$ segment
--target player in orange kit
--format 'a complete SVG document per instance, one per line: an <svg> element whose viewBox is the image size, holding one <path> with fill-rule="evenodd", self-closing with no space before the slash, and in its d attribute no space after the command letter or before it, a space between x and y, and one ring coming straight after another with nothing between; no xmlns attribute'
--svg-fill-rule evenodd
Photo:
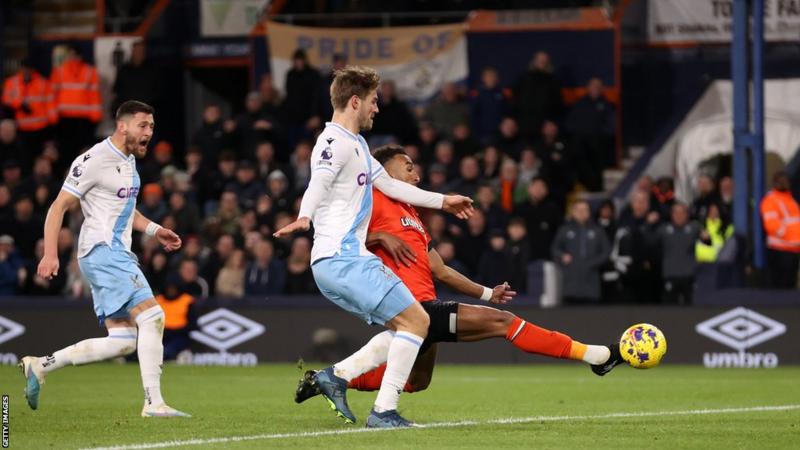
<svg viewBox="0 0 800 450"><path fill-rule="evenodd" d="M509 312L490 307L437 300L433 277L461 293L496 304L507 303L516 294L507 283L490 288L479 285L445 264L436 250L430 247L430 240L414 207L394 200L374 190L373 196L374 205L368 231L367 245L404 283L430 316L428 336L417 358L405 388L406 393L426 389L432 377L438 342L473 342L501 336L525 352L565 359L580 360L589 363L594 373L602 377L622 361L617 343L609 346L583 344L560 332L543 329L524 320ZM391 331L386 331L374 337L357 352L333 366L336 375L348 381L348 388L372 392L380 387L385 365L370 357L388 341L380 336ZM374 155L391 177L415 185L420 181L411 160L399 146L388 145L377 149ZM308 370L299 382L295 397L297 404L320 393L313 379L315 371Z"/></svg>

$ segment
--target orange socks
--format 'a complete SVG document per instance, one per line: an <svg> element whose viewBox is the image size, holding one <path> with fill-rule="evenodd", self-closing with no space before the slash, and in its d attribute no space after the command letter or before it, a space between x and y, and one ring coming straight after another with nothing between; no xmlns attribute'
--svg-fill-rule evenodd
<svg viewBox="0 0 800 450"><path fill-rule="evenodd" d="M526 352L544 355L564 359L582 360L585 354L587 349L586 345L576 341L564 334L554 331L543 329L516 317L512 322L506 334L506 338L515 346Z"/></svg>
<svg viewBox="0 0 800 450"><path fill-rule="evenodd" d="M348 382L348 389L355 389L361 391L376 391L380 389L384 373L386 370L386 365L385 363L380 366L353 379ZM415 391L411 385L407 382L404 388L404 392L411 393Z"/></svg>

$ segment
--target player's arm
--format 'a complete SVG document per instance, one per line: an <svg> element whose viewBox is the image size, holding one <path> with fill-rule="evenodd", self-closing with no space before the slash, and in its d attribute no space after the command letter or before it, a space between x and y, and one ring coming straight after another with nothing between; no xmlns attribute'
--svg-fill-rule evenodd
<svg viewBox="0 0 800 450"><path fill-rule="evenodd" d="M320 148L319 143L312 152L311 165L312 169L309 184L302 198L297 220L276 231L272 236L277 237L284 237L299 231L305 231L309 229L313 215L319 205L328 195L336 177L351 156L349 149L328 147Z"/></svg>
<svg viewBox="0 0 800 450"><path fill-rule="evenodd" d="M431 270L435 278L455 290L466 295L493 303L503 304L508 302L516 295L516 291L512 291L508 283L504 283L491 289L474 282L465 276L449 266L445 265L441 257L435 249L431 249L428 253Z"/></svg>
<svg viewBox="0 0 800 450"><path fill-rule="evenodd" d="M44 228L44 254L37 268L37 274L43 278L49 280L58 274L59 264L57 244L59 232L62 226L64 214L71 208L79 204L79 198L73 194L64 190L61 190L49 209L46 216Z"/></svg>
<svg viewBox="0 0 800 450"><path fill-rule="evenodd" d="M159 224L146 218L146 217L137 210L135 210L133 222L133 229L137 231L143 232L149 236L155 236L163 246L165 250L169 252L177 250L181 247L182 241L178 235L173 231L163 227Z"/></svg>
<svg viewBox="0 0 800 450"><path fill-rule="evenodd" d="M376 188L391 198L416 206L434 209L441 209L462 219L466 219L472 216L474 210L472 206L472 200L467 197L459 195L445 195L420 189L410 184L395 179L389 176L376 160L373 157L373 166L378 167L373 171L372 178L373 182Z"/></svg>

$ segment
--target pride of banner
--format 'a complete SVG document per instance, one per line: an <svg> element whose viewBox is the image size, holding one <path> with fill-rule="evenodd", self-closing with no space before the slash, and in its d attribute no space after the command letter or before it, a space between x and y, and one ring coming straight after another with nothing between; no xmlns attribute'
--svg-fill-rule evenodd
<svg viewBox="0 0 800 450"><path fill-rule="evenodd" d="M427 26L371 28L325 28L293 26L269 21L267 25L267 35L273 79L277 88L283 92L286 75L292 64L292 55L297 48L305 48L312 66L323 70L331 66L334 53L341 53L347 56L349 64L370 66L376 69L384 80L393 80L396 84L399 96L408 100L424 100L433 96L445 82L465 80L468 74L467 47L464 24Z"/></svg>

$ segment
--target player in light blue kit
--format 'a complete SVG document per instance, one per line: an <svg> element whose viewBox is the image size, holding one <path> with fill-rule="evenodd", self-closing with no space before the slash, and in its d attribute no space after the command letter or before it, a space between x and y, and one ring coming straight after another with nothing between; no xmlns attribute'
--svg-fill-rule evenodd
<svg viewBox="0 0 800 450"><path fill-rule="evenodd" d="M365 247L366 235L372 208L372 185L390 197L420 207L443 209L465 219L472 214L472 200L458 195L443 195L422 190L391 178L371 155L365 141L358 132L371 129L374 115L378 113L377 96L379 77L372 68L349 66L336 72L331 88L331 101L334 108L333 117L319 136L311 157L312 176L302 201L298 219L275 233L277 238L294 232L308 230L313 219L315 233L311 259L314 278L321 292L332 302L370 323L384 325L390 330L375 337L391 341L388 346L375 345L383 351L364 352L379 365L386 361L387 367L375 404L367 420L367 427L405 427L414 425L397 413L398 401L420 347L427 334L429 317L400 279ZM333 409L349 423L356 421L346 402L347 367L333 366L318 372L315 381Z"/></svg>
<svg viewBox="0 0 800 450"><path fill-rule="evenodd" d="M48 373L68 365L85 364L127 355L137 351L144 390L144 406L141 413L143 417L190 416L166 405L161 395L160 381L163 359L163 345L164 313L156 301L134 255L130 250L133 229L156 237L168 252L176 250L182 245L179 236L142 216L135 208L140 181L136 168L136 158L144 158L154 129L153 108L141 102L127 101L118 108L116 115L116 129L112 136L97 144L74 160L61 191L47 213L44 230L44 253L36 274L48 280L58 273L57 238L66 211L80 203L84 218L78 243L78 260L81 271L91 285L95 314L108 331L108 337L85 340L44 357L25 356L20 364L26 379L26 396L29 407L38 409L40 387Z"/></svg>

